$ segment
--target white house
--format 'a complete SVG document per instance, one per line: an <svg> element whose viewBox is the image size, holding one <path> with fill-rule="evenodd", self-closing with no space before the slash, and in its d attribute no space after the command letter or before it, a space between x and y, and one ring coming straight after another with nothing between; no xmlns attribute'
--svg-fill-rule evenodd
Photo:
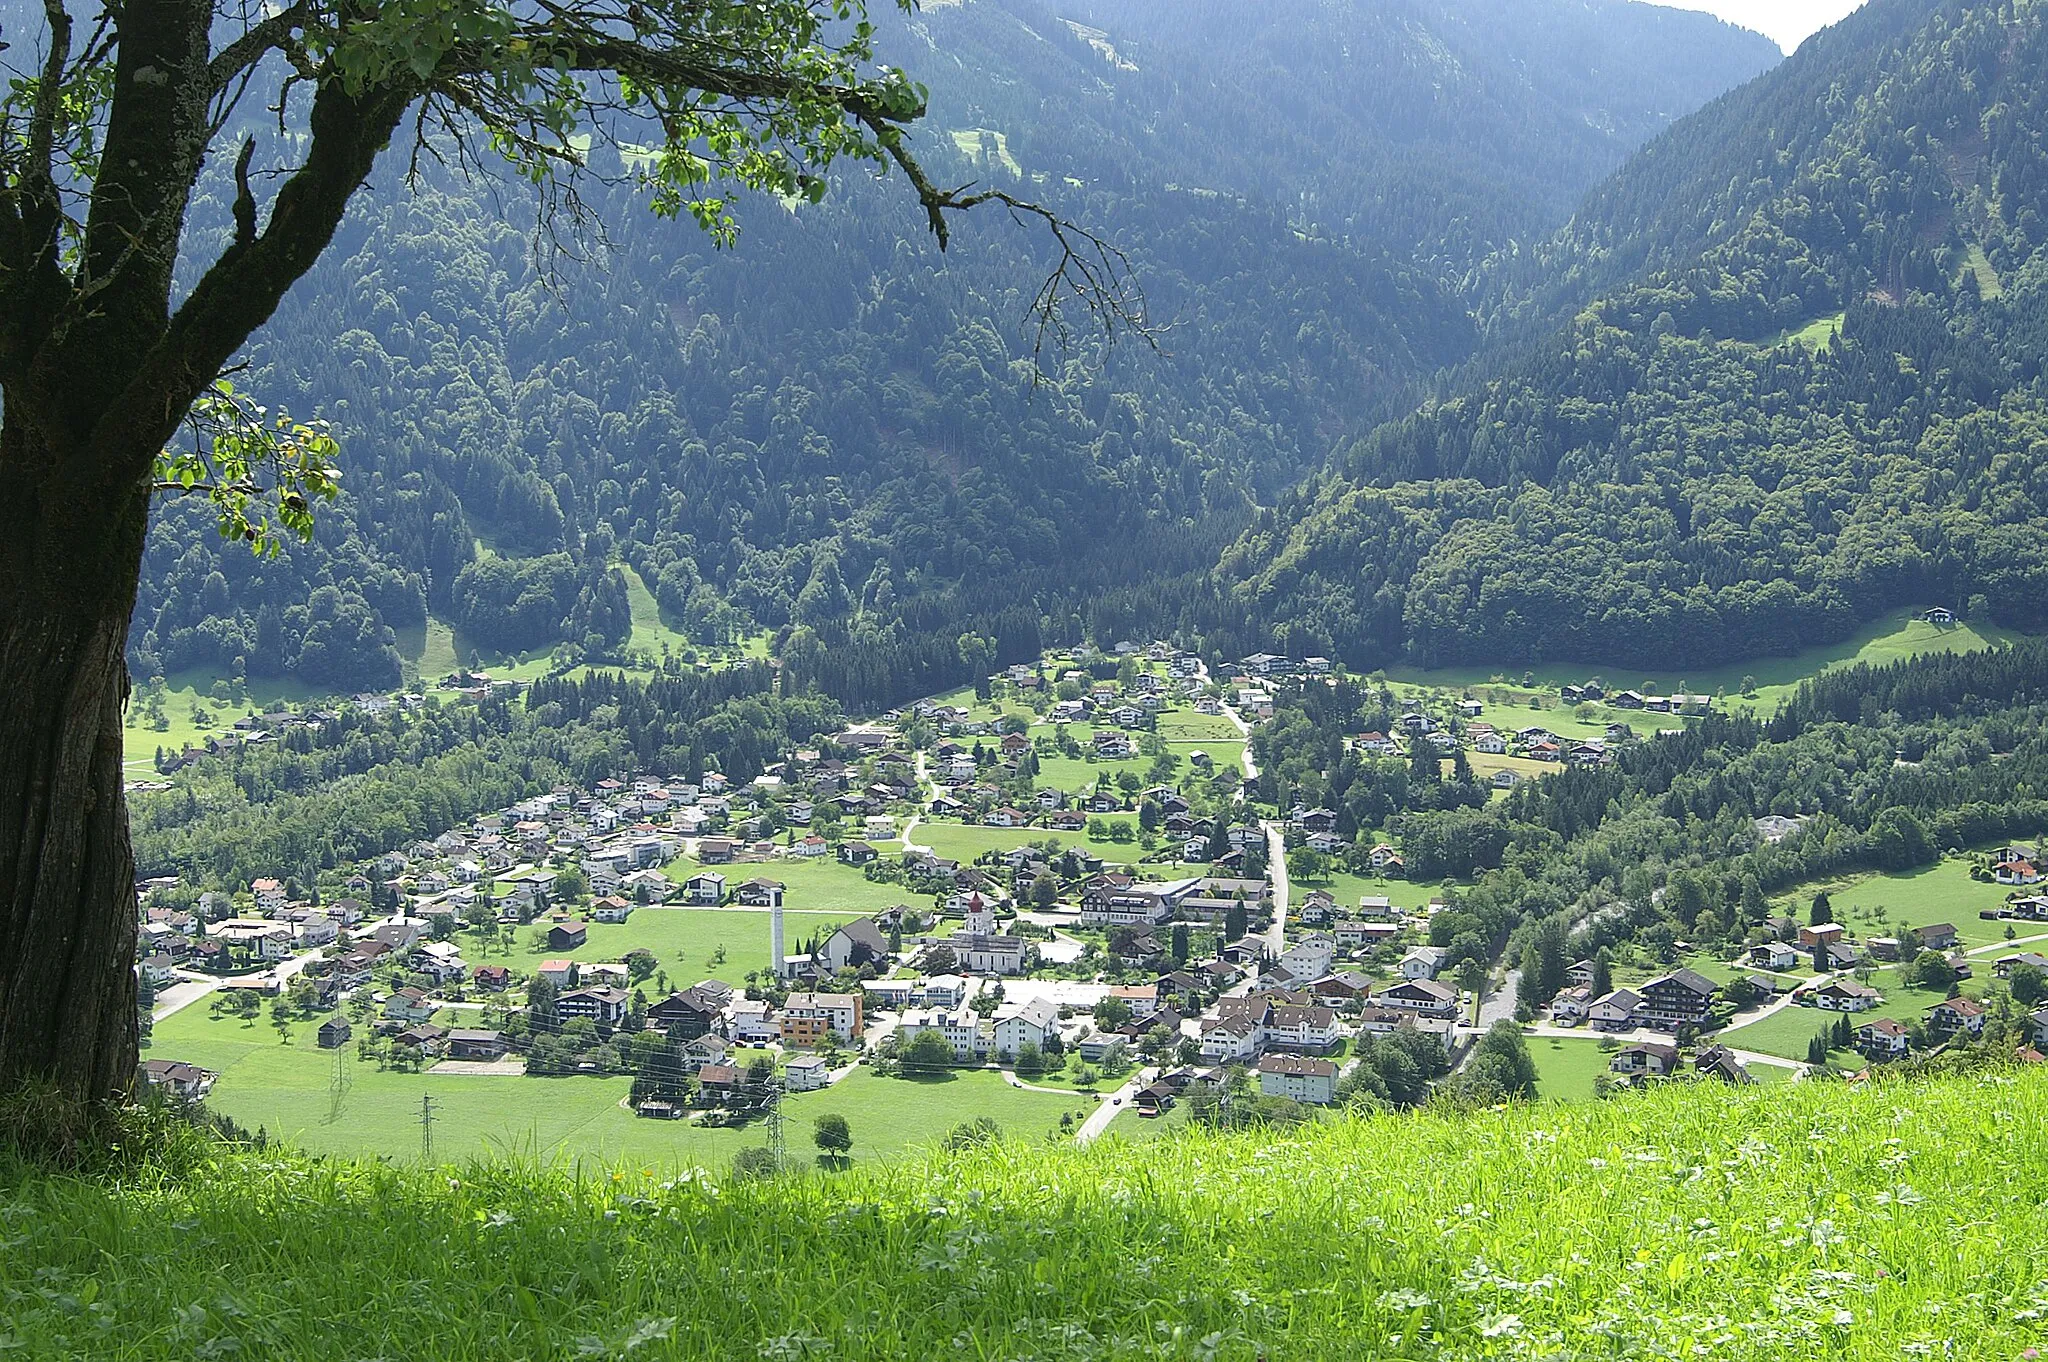
<svg viewBox="0 0 2048 1362"><path fill-rule="evenodd" d="M1553 999L1550 1005L1551 1018L1559 1024L1574 1024L1586 1018L1594 1000L1589 986L1579 985L1561 991Z"/></svg>
<svg viewBox="0 0 2048 1362"><path fill-rule="evenodd" d="M1877 1006L1883 999L1877 990L1849 979L1835 979L1810 993L1815 1006L1821 1009L1843 1012L1860 1012Z"/></svg>
<svg viewBox="0 0 2048 1362"><path fill-rule="evenodd" d="M1339 1037L1334 1009L1321 1005L1283 1005L1272 1008L1264 1024L1265 1041L1274 1047L1310 1054L1321 1054L1334 1046Z"/></svg>
<svg viewBox="0 0 2048 1362"><path fill-rule="evenodd" d="M1250 1060L1258 1054L1263 1043L1260 1024L1248 1017L1229 1017L1203 1023L1199 1042L1203 1060L1209 1064L1240 1063Z"/></svg>
<svg viewBox="0 0 2048 1362"><path fill-rule="evenodd" d="M1592 1002L1587 1015L1594 1029L1611 1031L1628 1030L1635 1024L1636 1011L1641 1007L1641 997L1629 989L1617 989Z"/></svg>
<svg viewBox="0 0 2048 1362"><path fill-rule="evenodd" d="M994 1048L997 1055L1006 1058L1014 1058L1025 1045L1043 1047L1048 1036L1058 1028L1058 1007L1046 996L1038 996L1024 1002L1003 1004L994 1015Z"/></svg>
<svg viewBox="0 0 2048 1362"><path fill-rule="evenodd" d="M903 1013L896 1031L906 1045L922 1031L936 1032L952 1047L956 1059L962 1062L974 1062L986 1055L993 1037L985 1033L981 1018L969 1009L960 1008L952 1010L918 1009Z"/></svg>
<svg viewBox="0 0 2048 1362"><path fill-rule="evenodd" d="M1400 971L1405 980L1434 980L1440 972L1448 956L1448 950L1433 946L1419 946L1410 950L1400 962Z"/></svg>
<svg viewBox="0 0 2048 1362"><path fill-rule="evenodd" d="M919 1001L926 1007L941 1010L951 1010L960 1007L965 1001L967 994L967 981L959 975L946 974L927 978L922 984Z"/></svg>
<svg viewBox="0 0 2048 1362"><path fill-rule="evenodd" d="M1310 981L1321 979L1330 973L1335 961L1335 944L1331 937L1318 933L1309 933L1290 945L1279 957L1278 964L1296 979Z"/></svg>
<svg viewBox="0 0 2048 1362"><path fill-rule="evenodd" d="M1750 948L1745 957L1748 964L1756 968L1777 972L1797 969L1806 958L1791 942L1763 942Z"/></svg>
<svg viewBox="0 0 2048 1362"><path fill-rule="evenodd" d="M728 1011L728 1028L731 1039L739 1043L759 1043L780 1040L780 1025L774 1018L768 1002L741 997L734 1000Z"/></svg>
<svg viewBox="0 0 2048 1362"><path fill-rule="evenodd" d="M805 1055L789 1060L784 1069L784 1082L788 1091L807 1091L821 1089L828 1085L830 1071L825 1059L815 1055Z"/></svg>
<svg viewBox="0 0 2048 1362"><path fill-rule="evenodd" d="M1447 1016L1456 1012L1458 996L1455 990L1441 983L1427 979L1407 979L1382 990L1374 996L1376 1001L1382 1007L1399 1009L1424 1015Z"/></svg>
<svg viewBox="0 0 2048 1362"><path fill-rule="evenodd" d="M1285 1098L1313 1105L1329 1105L1335 1100L1336 1065L1327 1060L1287 1054L1269 1054L1260 1059L1257 1065L1261 1095Z"/></svg>
<svg viewBox="0 0 2048 1362"><path fill-rule="evenodd" d="M845 924L834 931L818 948L817 962L826 972L835 973L846 968L856 968L865 963L887 961L889 954L888 938L874 918L862 918Z"/></svg>

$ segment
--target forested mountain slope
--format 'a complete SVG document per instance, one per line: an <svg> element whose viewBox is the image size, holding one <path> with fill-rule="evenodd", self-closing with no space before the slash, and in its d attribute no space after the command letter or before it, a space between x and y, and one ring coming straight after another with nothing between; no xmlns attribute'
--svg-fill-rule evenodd
<svg viewBox="0 0 2048 1362"><path fill-rule="evenodd" d="M428 168L421 193L407 193L395 154L325 259L253 346L242 384L301 416L326 415L344 440L348 490L313 542L257 565L215 539L200 507L166 505L153 534L130 650L139 677L203 667L346 688L398 680L397 634L438 615L486 653L568 644L591 656L617 649L630 625L616 558L637 566L673 623L705 642L757 625L776 630L792 668L854 706L891 702L960 674L962 632L988 634L999 653L1036 652L1044 624L1069 632L1101 586L1206 569L1252 512L1322 461L1335 441L1409 408L1429 376L1472 355L1479 337L1464 291L1487 256L1555 229L1574 199L1657 127L1772 60L1767 43L1702 17L1614 2L1430 0L1139 5L1107 0L974 0L884 22L883 53L930 83L933 111L917 143L941 181L994 181L1053 204L1129 249L1163 341L1034 357L1025 305L1047 269L1048 242L990 211L964 222L949 256L931 247L900 186L848 173L820 205L743 204L740 245L720 252L689 228L647 220L626 188L592 196L610 249L536 261L528 195ZM226 222L224 180L215 177L200 220ZM292 154L271 130L258 162Z"/></svg>
<svg viewBox="0 0 2048 1362"><path fill-rule="evenodd" d="M1342 474L1258 525L1226 556L1218 630L1264 634L1365 664L1558 658L1688 665L1843 637L1856 623L1903 604L1945 604L2025 628L2042 625L2048 572L2048 400L2041 379L2048 306L2048 7L1878 0L1790 62L1675 128L1602 188L1548 250L1597 278L1618 241L1649 267L1601 296L1500 375L1354 441L1341 453Z"/></svg>

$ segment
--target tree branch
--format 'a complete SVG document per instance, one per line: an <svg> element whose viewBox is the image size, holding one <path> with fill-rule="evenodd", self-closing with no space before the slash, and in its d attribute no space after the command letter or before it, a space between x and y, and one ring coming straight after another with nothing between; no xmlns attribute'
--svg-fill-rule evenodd
<svg viewBox="0 0 2048 1362"><path fill-rule="evenodd" d="M237 194L233 204L233 214L236 225L235 249L245 249L254 244L257 233L257 208L249 182L249 168L255 148L254 138L246 138L233 168Z"/></svg>
<svg viewBox="0 0 2048 1362"><path fill-rule="evenodd" d="M1106 343L1114 343L1119 331L1129 331L1157 350L1159 332L1147 321L1142 293L1127 255L1109 241L1044 206L997 189L968 194L968 186L949 191L938 188L903 144L901 129L864 118L882 149L912 184L940 250L946 250L950 239L948 214L967 211L989 202L1004 204L1014 221L1036 218L1046 226L1059 249L1059 258L1027 309L1038 321L1033 353L1040 351L1050 333L1064 349L1073 336L1063 307L1068 301L1080 302L1100 322Z"/></svg>
<svg viewBox="0 0 2048 1362"><path fill-rule="evenodd" d="M312 10L305 0L297 0L291 6L254 24L220 50L208 63L207 78L209 97L219 96L238 78L249 72L271 52L288 50L295 34L312 16Z"/></svg>
<svg viewBox="0 0 2048 1362"><path fill-rule="evenodd" d="M49 45L27 128L28 159L27 173L47 182L54 178L54 134L64 89L64 73L70 59L72 22L62 0L43 0L45 20L49 27Z"/></svg>
<svg viewBox="0 0 2048 1362"><path fill-rule="evenodd" d="M246 244L231 245L209 268L95 426L89 442L92 467L103 469L112 488L130 487L143 476L192 403L327 247L356 188L364 182L418 91L389 88L354 97L335 82L319 89L310 114L312 141L306 160L278 192L266 228Z"/></svg>

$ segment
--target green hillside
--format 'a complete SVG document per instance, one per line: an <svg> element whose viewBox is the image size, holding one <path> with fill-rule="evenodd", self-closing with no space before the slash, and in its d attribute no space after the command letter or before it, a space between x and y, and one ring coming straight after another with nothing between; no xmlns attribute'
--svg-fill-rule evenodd
<svg viewBox="0 0 2048 1362"><path fill-rule="evenodd" d="M1105 1140L1084 1150L1014 1144L753 1184L625 1166L545 1173L513 1160L435 1168L305 1158L275 1149L216 1158L178 1176L65 1179L0 1168L7 1213L0 1276L10 1287L3 1337L12 1355L36 1358L335 1357L787 1359L1300 1359L1710 1356L1723 1359L2015 1359L2048 1338L2039 1190L2048 1179L2048 1075L2033 1071L1863 1086L1805 1082L1742 1092L1686 1085L1600 1103L1333 1121L1293 1133Z"/></svg>
<svg viewBox="0 0 2048 1362"><path fill-rule="evenodd" d="M2047 13L2041 6L1877 0L1770 72L1673 127L1603 185L1553 241L1518 264L1560 291L1523 319L1550 334L1445 386L1442 397L1343 446L1332 476L1260 519L1223 559L1217 625L1235 643L1334 656L1357 665L1492 666L1572 662L1689 673L1845 640L1891 612L1945 605L1978 627L2041 628L2047 516L2038 493L2048 420L2039 382L2048 315Z"/></svg>
<svg viewBox="0 0 2048 1362"><path fill-rule="evenodd" d="M761 631L808 630L787 652L843 702L873 709L969 680L955 643L975 630L1018 657L1037 653L1042 619L1065 635L1098 586L1208 567L1247 514L1322 462L1332 437L1405 411L1434 372L1469 359L1480 337L1461 289L1482 258L1560 227L1577 197L1673 119L1775 62L1768 42L1707 17L1609 0L1204 1L1179 6L1015 1L875 10L879 55L931 89L931 113L910 137L935 179L1038 197L1126 250L1153 317L1175 343L1045 351L1040 383L1028 299L1047 274L1049 241L994 209L964 219L941 256L903 184L849 170L819 204L738 203L739 242L721 250L686 225L651 220L635 185L587 185L610 250L536 259L531 192L433 171L409 193L394 149L326 255L250 346L247 387L333 425L344 447L345 489L313 540L260 563L219 540L204 507L167 502L158 513L130 638L133 674L289 677L325 693L397 685L410 661L429 677L476 654L507 675L534 670L560 646L613 662L685 637L700 650ZM226 222L233 180L216 165L199 185L195 222Z"/></svg>

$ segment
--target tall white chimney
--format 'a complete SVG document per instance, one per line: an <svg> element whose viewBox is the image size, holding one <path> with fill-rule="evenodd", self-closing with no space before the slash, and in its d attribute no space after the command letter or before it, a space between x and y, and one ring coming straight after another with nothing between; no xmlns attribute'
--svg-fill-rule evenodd
<svg viewBox="0 0 2048 1362"><path fill-rule="evenodd" d="M782 977L785 971L785 946L782 896L778 893L771 896L771 967L776 978Z"/></svg>

